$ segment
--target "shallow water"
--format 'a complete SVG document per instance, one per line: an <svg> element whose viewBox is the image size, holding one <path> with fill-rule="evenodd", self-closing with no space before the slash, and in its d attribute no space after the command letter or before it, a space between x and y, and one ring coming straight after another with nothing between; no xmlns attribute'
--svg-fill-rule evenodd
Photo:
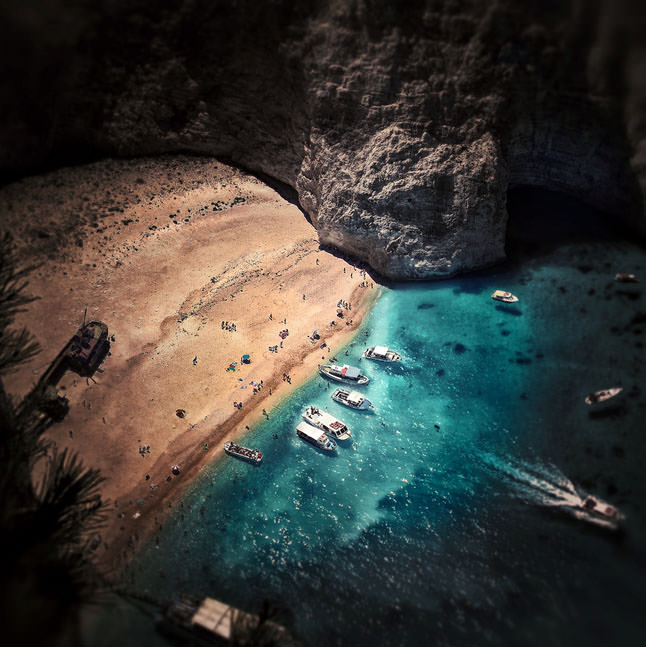
<svg viewBox="0 0 646 647"><path fill-rule="evenodd" d="M137 555L123 581L126 588L162 601L178 592L204 593L254 612L267 597L291 613L291 628L306 645L478 645L634 643L643 634L642 605L646 591L646 524L643 511L646 483L641 462L646 404L643 339L646 335L646 295L613 282L614 271L645 271L646 256L636 245L620 241L579 243L534 256L521 265L445 282L396 286L385 291L341 361L360 366L372 381L362 390L376 406L374 412L352 412L329 399L335 386L316 376L249 433L245 445L261 448L265 461L258 468L230 459L206 469L156 537ZM120 602L102 611L86 630L89 644L166 645L165 639L155 633L149 617L129 605ZM346 422L354 435L330 457L297 438L294 429L308 403L324 408ZM556 500L590 491L618 506L628 516L622 537L572 517ZM605 417L591 418L583 399L589 391L619 385L625 388L621 409ZM385 343L403 354L403 364L394 366L359 359L365 346ZM509 307L489 299L495 288L511 290L521 301Z"/></svg>

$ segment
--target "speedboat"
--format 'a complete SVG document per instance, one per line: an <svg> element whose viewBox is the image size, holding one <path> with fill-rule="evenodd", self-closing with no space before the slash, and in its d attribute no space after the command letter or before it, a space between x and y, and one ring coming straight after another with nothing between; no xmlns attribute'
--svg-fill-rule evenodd
<svg viewBox="0 0 646 647"><path fill-rule="evenodd" d="M258 450L245 447L229 441L224 446L224 450L227 454L248 462L258 465L262 462L262 453Z"/></svg>
<svg viewBox="0 0 646 647"><path fill-rule="evenodd" d="M337 447L336 442L328 438L325 433L309 424L305 422L302 422L297 425L296 432L299 437L318 448L327 451L334 451Z"/></svg>
<svg viewBox="0 0 646 647"><path fill-rule="evenodd" d="M361 374L359 368L346 365L342 366L332 365L319 365L318 369L320 374L333 380L358 385L364 385L368 383L370 379L366 376Z"/></svg>
<svg viewBox="0 0 646 647"><path fill-rule="evenodd" d="M402 358L400 354L394 351L389 349L385 346L375 346L366 349L363 354L364 358L388 362L394 362L401 361Z"/></svg>
<svg viewBox="0 0 646 647"><path fill-rule="evenodd" d="M593 520L603 521L603 525L616 529L618 525L625 517L617 508L593 496L589 495L582 500L580 508Z"/></svg>
<svg viewBox="0 0 646 647"><path fill-rule="evenodd" d="M331 397L337 402L352 409L361 410L365 410L374 408L373 404L359 393L355 391L349 392L343 389L336 389Z"/></svg>
<svg viewBox="0 0 646 647"><path fill-rule="evenodd" d="M598 391L588 394L585 399L585 403L590 406L600 404L607 401L612 398L616 396L623 391L623 387L615 387L617 388L612 388Z"/></svg>
<svg viewBox="0 0 646 647"><path fill-rule="evenodd" d="M302 415L303 419L311 425L320 429L330 436L337 440L346 440L351 437L351 433L345 424L330 414L313 406L309 406Z"/></svg>
<svg viewBox="0 0 646 647"><path fill-rule="evenodd" d="M500 301L506 303L514 303L519 301L519 298L515 296L510 292L501 290L495 290L491 297L492 299Z"/></svg>
<svg viewBox="0 0 646 647"><path fill-rule="evenodd" d="M629 273L617 273L615 276L615 281L619 282L630 283L639 283L639 278L635 274Z"/></svg>

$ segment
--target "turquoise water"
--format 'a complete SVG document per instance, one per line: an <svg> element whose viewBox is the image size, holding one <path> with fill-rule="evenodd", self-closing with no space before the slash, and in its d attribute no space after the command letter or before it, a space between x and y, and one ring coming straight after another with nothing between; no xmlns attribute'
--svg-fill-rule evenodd
<svg viewBox="0 0 646 647"><path fill-rule="evenodd" d="M252 611L267 597L289 611L291 628L306 645L478 645L635 643L645 628L641 611L646 590L643 450L646 407L643 340L646 333L646 297L612 282L613 272L646 270L645 252L629 242L581 242L533 256L520 265L444 282L394 286L385 290L353 344L336 356L341 361L359 365L372 381L362 390L376 406L374 412L353 412L330 400L334 386L315 376L250 433L245 443L264 452L264 464L255 467L230 459L205 470L159 533L137 556L123 581L126 588L162 601L178 592L207 594ZM91 627L90 644L166 645L144 613L118 602L104 611ZM624 534L618 537L574 518L553 504L552 490L566 491L570 483L614 503L627 515ZM326 456L295 436L294 430L303 409L313 403L345 421L354 437ZM626 390L622 408L608 417L590 418L582 398L590 391L619 384ZM359 359L365 346L385 343L403 354L403 365L391 366ZM510 289L521 300L508 307L489 299L495 288Z"/></svg>

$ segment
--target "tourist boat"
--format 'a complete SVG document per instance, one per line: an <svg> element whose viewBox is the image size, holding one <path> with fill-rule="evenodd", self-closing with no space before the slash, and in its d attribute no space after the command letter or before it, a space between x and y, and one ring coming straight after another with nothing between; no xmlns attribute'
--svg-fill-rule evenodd
<svg viewBox="0 0 646 647"><path fill-rule="evenodd" d="M337 402L352 409L361 410L365 410L374 408L371 402L356 391L349 392L343 389L336 389L331 397Z"/></svg>
<svg viewBox="0 0 646 647"><path fill-rule="evenodd" d="M296 432L299 437L320 449L327 451L334 451L337 447L336 442L328 438L324 432L317 428L305 422L300 422L296 428Z"/></svg>
<svg viewBox="0 0 646 647"><path fill-rule="evenodd" d="M598 405L607 401L616 396L623 391L623 387L612 388L598 391L588 394L585 399L585 403L588 405Z"/></svg>
<svg viewBox="0 0 646 647"><path fill-rule="evenodd" d="M345 424L330 414L321 410L317 407L309 406L302 415L303 419L311 425L320 429L337 440L346 440L351 437L351 433Z"/></svg>
<svg viewBox="0 0 646 647"><path fill-rule="evenodd" d="M245 447L229 441L224 446L224 450L227 454L251 463L257 465L261 464L262 458L262 453L258 450Z"/></svg>
<svg viewBox="0 0 646 647"><path fill-rule="evenodd" d="M320 374L333 380L340 382L344 382L359 385L364 385L368 383L369 379L367 376L360 374L360 370L356 367L346 365L342 366L332 365L319 365L318 369Z"/></svg>
<svg viewBox="0 0 646 647"><path fill-rule="evenodd" d="M375 346L366 349L363 354L363 358L389 362L394 362L401 361L402 358L400 354L394 351L389 349L385 346Z"/></svg>
<svg viewBox="0 0 646 647"><path fill-rule="evenodd" d="M219 601L208 597L202 598L191 595L181 595L162 606L161 611L156 617L156 627L158 631L181 641L185 645L230 645L234 638L243 644L252 644L250 638L262 622L263 626L263 638L273 639L266 644L292 644L287 629L271 620L262 621L258 615L250 614Z"/></svg>
<svg viewBox="0 0 646 647"><path fill-rule="evenodd" d="M615 281L619 282L630 283L639 283L639 278L635 274L629 273L617 273L615 276Z"/></svg>
<svg viewBox="0 0 646 647"><path fill-rule="evenodd" d="M492 299L500 301L506 303L514 303L519 301L518 297L514 296L511 292L499 290L495 290L491 297Z"/></svg>
<svg viewBox="0 0 646 647"><path fill-rule="evenodd" d="M588 495L581 502L581 509L593 520L597 520L603 522L611 528L616 529L618 525L625 517L617 508L593 496Z"/></svg>

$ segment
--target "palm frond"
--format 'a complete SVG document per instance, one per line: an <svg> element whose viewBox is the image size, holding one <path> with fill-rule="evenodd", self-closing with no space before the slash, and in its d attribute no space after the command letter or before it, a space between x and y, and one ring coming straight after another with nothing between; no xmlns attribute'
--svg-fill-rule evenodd
<svg viewBox="0 0 646 647"><path fill-rule="evenodd" d="M0 376L5 375L15 370L20 365L32 359L37 356L41 349L40 345L35 339L25 328L17 331L5 329L0 336Z"/></svg>
<svg viewBox="0 0 646 647"><path fill-rule="evenodd" d="M101 498L100 485L105 479L97 469L84 467L77 454L70 452L66 449L60 451L55 447L47 458L47 464L43 476L37 485L35 492L39 507L36 515L42 526L61 542L78 546L83 536L101 529L106 521L107 505Z"/></svg>

